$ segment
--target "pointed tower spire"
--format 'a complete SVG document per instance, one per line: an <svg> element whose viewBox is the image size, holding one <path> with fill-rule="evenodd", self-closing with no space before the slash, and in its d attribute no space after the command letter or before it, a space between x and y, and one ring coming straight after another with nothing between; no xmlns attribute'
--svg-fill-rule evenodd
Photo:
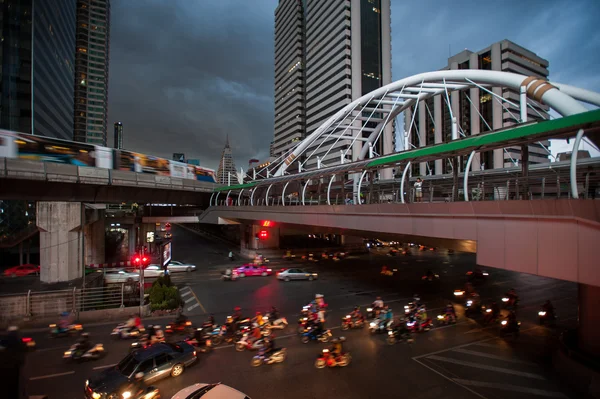
<svg viewBox="0 0 600 399"><path fill-rule="evenodd" d="M226 137L226 142L222 152L220 161L217 173L217 182L221 184L236 184L230 182L237 182L237 171L233 160L232 151L230 147L228 133Z"/></svg>

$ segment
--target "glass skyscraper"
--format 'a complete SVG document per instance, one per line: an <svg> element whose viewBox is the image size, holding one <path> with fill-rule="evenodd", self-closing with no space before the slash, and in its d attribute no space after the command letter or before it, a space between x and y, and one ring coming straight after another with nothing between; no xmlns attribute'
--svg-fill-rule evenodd
<svg viewBox="0 0 600 399"><path fill-rule="evenodd" d="M107 146L108 113L108 76L110 32L110 0L76 0L77 6L77 28L75 85L74 140Z"/></svg>
<svg viewBox="0 0 600 399"><path fill-rule="evenodd" d="M321 124L347 104L367 93L391 82L391 11L390 0L281 0L275 12L275 130L272 155L279 156L316 130ZM362 141L356 139L350 151L351 139L338 140L334 138L317 140L306 152L318 156L325 164L340 162L340 149L348 152L348 160L358 157ZM393 125L389 123L375 151L381 155L394 152ZM370 134L373 122L356 121L356 125L366 123L363 134ZM316 160L314 156L307 160L306 168L315 168ZM362 126L353 126L353 130L359 131Z"/></svg>
<svg viewBox="0 0 600 399"><path fill-rule="evenodd" d="M55 0L5 0L0 3L0 27L1 31L0 46L0 128L10 130L72 140L73 122L73 83L75 48L75 0L62 1L59 8Z"/></svg>

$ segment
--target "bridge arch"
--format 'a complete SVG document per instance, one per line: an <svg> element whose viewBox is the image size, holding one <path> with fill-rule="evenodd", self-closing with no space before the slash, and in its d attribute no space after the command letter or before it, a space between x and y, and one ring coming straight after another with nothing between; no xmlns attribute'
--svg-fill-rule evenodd
<svg viewBox="0 0 600 399"><path fill-rule="evenodd" d="M543 79L508 72L481 70L448 70L417 74L391 83L369 93L352 102L341 109L295 147L285 158L281 157L274 176L283 176L290 165L299 160L312 146L317 145L317 149L308 154L304 163L314 155L321 145L319 139L336 138L335 143L327 150L326 155L341 138L352 140L350 147L345 153L341 154L339 163L343 163L347 152L359 147L356 142L364 127L356 135L351 132L359 128L353 126L355 121L365 121L365 115L369 114L367 121L371 120L373 115L378 114L373 120L378 122L376 127L369 129L370 133L366 139L361 139L365 144L353 156L352 161L362 160L366 158L380 138L387 125L399 114L421 101L440 94L445 96L449 100L449 93L474 88L486 89L493 87L502 87L509 88L521 93L520 102L522 116L527 110L527 98L545 104L562 116L566 116L588 111L581 102L588 103L600 107L600 94L572 86L549 82ZM322 158L316 157L317 168L321 167ZM341 125L347 120L352 120L346 125ZM457 138L454 130L453 139ZM298 169L302 170L302 163Z"/></svg>

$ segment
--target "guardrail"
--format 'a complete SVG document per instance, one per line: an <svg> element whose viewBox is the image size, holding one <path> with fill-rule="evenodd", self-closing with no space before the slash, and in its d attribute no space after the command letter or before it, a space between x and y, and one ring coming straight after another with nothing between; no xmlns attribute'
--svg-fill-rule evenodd
<svg viewBox="0 0 600 399"><path fill-rule="evenodd" d="M67 290L47 291L39 292L29 291L25 294L0 296L0 321L4 322L17 319L30 318L41 318L56 317L64 312L75 314L87 311L113 309L139 305L140 295L140 287L138 282L86 288L75 288Z"/></svg>
<svg viewBox="0 0 600 399"><path fill-rule="evenodd" d="M0 158L0 178L11 179L20 179L40 181L79 184L139 187L161 189L204 192L210 192L215 188L216 184L194 180L151 174L84 166L27 160L15 158Z"/></svg>

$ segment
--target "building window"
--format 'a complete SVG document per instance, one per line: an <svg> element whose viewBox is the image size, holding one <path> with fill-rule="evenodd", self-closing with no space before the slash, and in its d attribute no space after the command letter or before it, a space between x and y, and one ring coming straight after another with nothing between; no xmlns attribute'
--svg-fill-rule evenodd
<svg viewBox="0 0 600 399"><path fill-rule="evenodd" d="M486 70L491 70L492 68L491 51L487 51L489 52L484 53L479 56L479 69Z"/></svg>

